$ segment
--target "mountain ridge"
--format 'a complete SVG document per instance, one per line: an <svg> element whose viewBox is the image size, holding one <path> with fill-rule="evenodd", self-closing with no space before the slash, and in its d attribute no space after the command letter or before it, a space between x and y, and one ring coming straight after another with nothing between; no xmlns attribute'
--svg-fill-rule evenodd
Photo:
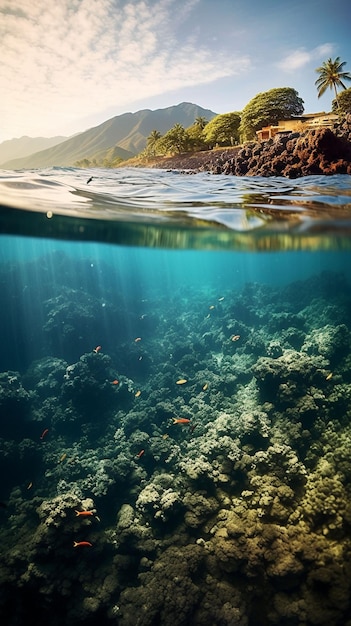
<svg viewBox="0 0 351 626"><path fill-rule="evenodd" d="M145 147L147 138L152 130L157 130L162 134L168 131L174 124L178 123L186 127L194 123L195 119L200 116L210 120L217 114L212 111L195 104L183 102L163 109L144 109L133 113L129 112L109 119L95 127L86 130L54 146L21 158L12 159L6 162L1 166L9 169L36 168L54 166L74 166L77 161L92 158L98 153L114 149L118 152L118 148L127 152L132 156L137 154Z"/></svg>
<svg viewBox="0 0 351 626"><path fill-rule="evenodd" d="M0 145L0 167L2 167L5 163L18 157L19 152L21 154L21 158L24 158L39 151L50 148L71 138L67 136L57 136L48 138L46 137L30 137L25 135L21 137L3 141Z"/></svg>

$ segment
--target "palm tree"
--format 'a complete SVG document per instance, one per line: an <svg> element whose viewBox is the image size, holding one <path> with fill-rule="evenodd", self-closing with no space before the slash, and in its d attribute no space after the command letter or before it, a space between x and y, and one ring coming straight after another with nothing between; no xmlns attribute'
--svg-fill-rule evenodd
<svg viewBox="0 0 351 626"><path fill-rule="evenodd" d="M337 90L337 86L346 89L346 87L343 81L347 80L351 80L351 73L342 71L346 63L340 61L340 57L336 57L335 61L330 58L322 64L323 65L315 70L321 75L315 82L318 92L318 99L322 96L328 88L334 89L336 101L339 107Z"/></svg>
<svg viewBox="0 0 351 626"><path fill-rule="evenodd" d="M204 116L197 116L195 120L194 125L198 126L202 131L206 125L207 125L208 121Z"/></svg>

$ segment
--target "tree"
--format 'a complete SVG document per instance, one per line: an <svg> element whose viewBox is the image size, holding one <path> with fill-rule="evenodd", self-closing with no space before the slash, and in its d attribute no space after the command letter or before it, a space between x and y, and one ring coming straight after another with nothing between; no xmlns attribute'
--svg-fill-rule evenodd
<svg viewBox="0 0 351 626"><path fill-rule="evenodd" d="M155 156L157 152L157 145L162 136L160 132L158 130L154 129L147 138L146 151L146 153L150 156Z"/></svg>
<svg viewBox="0 0 351 626"><path fill-rule="evenodd" d="M318 68L316 70L320 75L318 79L315 82L318 92L318 99L322 96L328 88L334 89L335 97L338 106L338 98L337 87L341 87L346 90L346 87L343 81L351 80L351 73L342 71L346 63L340 61L340 57L336 57L335 61L330 58L326 61Z"/></svg>
<svg viewBox="0 0 351 626"><path fill-rule="evenodd" d="M203 132L201 125L196 123L196 120L193 125L189 126L186 130L188 137L188 142L187 146L189 150L195 151L207 149L207 145L204 139Z"/></svg>
<svg viewBox="0 0 351 626"><path fill-rule="evenodd" d="M339 93L337 99L333 99L332 104L332 111L339 114L344 115L351 113L351 88L349 88Z"/></svg>
<svg viewBox="0 0 351 626"><path fill-rule="evenodd" d="M164 148L165 152L178 152L178 153L186 151L189 141L189 137L184 127L181 124L177 123L162 137L161 141Z"/></svg>
<svg viewBox="0 0 351 626"><path fill-rule="evenodd" d="M203 130L208 123L208 120L203 116L197 116L195 120L194 125L198 127L202 130Z"/></svg>
<svg viewBox="0 0 351 626"><path fill-rule="evenodd" d="M213 145L217 144L228 145L232 145L239 140L239 133L238 131L241 119L239 112L231 112L230 113L220 114L216 116L207 124L202 133L202 134L207 145Z"/></svg>
<svg viewBox="0 0 351 626"><path fill-rule="evenodd" d="M241 122L239 130L241 138L244 140L254 138L256 131L265 126L277 124L281 120L285 120L302 114L304 110L303 101L299 96L297 90L287 87L282 88L274 88L268 91L257 94L244 108L241 115Z"/></svg>

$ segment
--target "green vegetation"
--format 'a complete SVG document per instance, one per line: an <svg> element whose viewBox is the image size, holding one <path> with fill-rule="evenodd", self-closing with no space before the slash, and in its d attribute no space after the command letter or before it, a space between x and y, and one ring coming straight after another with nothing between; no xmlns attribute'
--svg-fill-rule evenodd
<svg viewBox="0 0 351 626"><path fill-rule="evenodd" d="M238 112L227 113L218 115L207 124L203 131L204 142L209 146L220 145L233 145L239 142L239 128L241 120L241 114Z"/></svg>
<svg viewBox="0 0 351 626"><path fill-rule="evenodd" d="M349 88L339 93L337 99L334 99L332 103L332 112L338 113L342 116L351 113L351 88Z"/></svg>
<svg viewBox="0 0 351 626"><path fill-rule="evenodd" d="M106 150L102 150L96 153L95 155L78 160L74 164L75 167L89 168L90 167L99 167L112 168L116 167L126 160L134 155L126 150L125 150L118 146L114 146Z"/></svg>
<svg viewBox="0 0 351 626"><path fill-rule="evenodd" d="M275 88L265 92L257 94L245 107L242 112L239 132L242 140L248 140L256 137L255 132L265 126L277 124L278 121L288 119L294 116L301 115L304 111L303 101L299 96L297 91L292 88L284 87L286 88Z"/></svg>
<svg viewBox="0 0 351 626"><path fill-rule="evenodd" d="M319 77L315 82L318 92L318 99L322 96L328 88L334 89L337 108L339 107L339 95L337 91L337 87L341 87L346 90L345 81L351 80L351 73L343 71L343 68L346 64L346 62L341 62L340 57L336 57L335 61L330 58L326 61L315 71L319 73Z"/></svg>

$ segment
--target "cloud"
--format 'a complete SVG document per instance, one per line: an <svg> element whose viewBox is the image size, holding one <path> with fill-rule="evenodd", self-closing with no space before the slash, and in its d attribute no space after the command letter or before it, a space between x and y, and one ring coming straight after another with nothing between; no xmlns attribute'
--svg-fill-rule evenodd
<svg viewBox="0 0 351 626"><path fill-rule="evenodd" d="M120 107L136 101L189 86L204 84L247 71L250 67L250 59L246 56L236 56L219 49L215 53L194 37L185 39L182 35L182 25L192 18L200 0L189 0L179 5L179 0L38 0L16 0L16 11L2 3L0 10L0 50L1 54L0 81L2 88L0 107L0 118L5 127L12 128L17 135L35 126L41 133L61 128L74 120L78 120L113 106Z"/></svg>
<svg viewBox="0 0 351 626"><path fill-rule="evenodd" d="M276 65L285 72L293 72L305 66L312 61L314 62L329 56L334 52L334 48L333 44L325 43L311 50L307 50L303 47L291 52Z"/></svg>

